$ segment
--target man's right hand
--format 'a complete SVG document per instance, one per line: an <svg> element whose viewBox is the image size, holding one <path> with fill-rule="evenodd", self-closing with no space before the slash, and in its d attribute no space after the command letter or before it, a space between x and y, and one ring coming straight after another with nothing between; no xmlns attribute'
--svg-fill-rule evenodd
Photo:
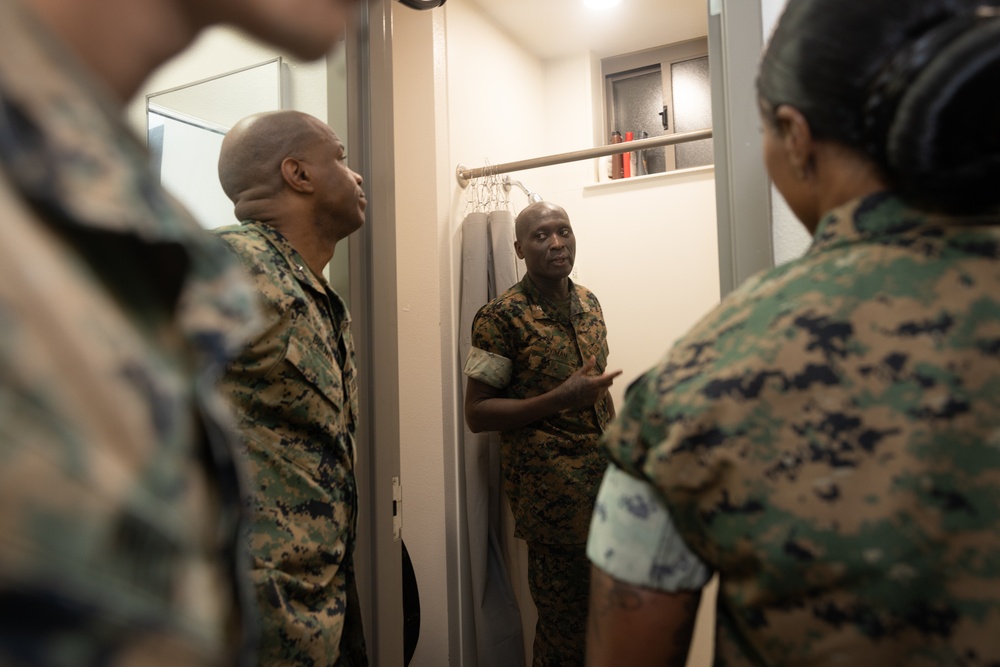
<svg viewBox="0 0 1000 667"><path fill-rule="evenodd" d="M618 370L600 375L593 375L596 365L596 358L592 358L558 386L543 394L524 399L507 398L502 396L502 390L470 377L467 381L465 400L465 415L468 426L473 432L514 430L564 410L592 407L605 398L614 379L624 371ZM613 418L614 414L614 405L609 401L607 406Z"/></svg>
<svg viewBox="0 0 1000 667"><path fill-rule="evenodd" d="M612 385L615 378L622 374L622 370L607 372L601 375L592 375L596 365L596 357L592 356L585 364L560 385L558 391L562 394L564 409L576 409L593 406L603 399Z"/></svg>

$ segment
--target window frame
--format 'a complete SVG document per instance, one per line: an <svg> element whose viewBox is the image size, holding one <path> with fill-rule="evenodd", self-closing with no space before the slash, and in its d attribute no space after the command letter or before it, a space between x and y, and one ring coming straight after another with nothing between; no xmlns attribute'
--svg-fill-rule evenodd
<svg viewBox="0 0 1000 667"><path fill-rule="evenodd" d="M660 68L663 102L667 107L667 134L675 133L672 75L671 66L676 63L709 56L707 36L640 51L600 59L601 71L602 93L601 120L599 132L600 140L599 145L610 144L611 133L615 130L614 109L613 82L639 74L656 66ZM675 146L668 146L664 148L665 158L665 174L676 170ZM714 161L705 167L714 166Z"/></svg>

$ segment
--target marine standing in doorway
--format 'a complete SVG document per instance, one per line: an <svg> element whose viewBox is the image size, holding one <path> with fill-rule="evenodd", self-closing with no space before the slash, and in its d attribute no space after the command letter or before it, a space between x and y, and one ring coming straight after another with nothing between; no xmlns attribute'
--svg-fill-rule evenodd
<svg viewBox="0 0 1000 667"><path fill-rule="evenodd" d="M598 440L615 413L608 389L621 371L606 372L608 349L603 313L595 294L569 279L575 259L575 237L566 210L545 201L525 207L515 222L515 251L525 261L526 277L480 310L473 323L472 348L464 371L468 378L465 405L466 420L473 432L499 430L505 487L515 519L515 535L528 542L530 590L539 614L532 655L534 667L583 665L589 568L584 548L593 504L606 463L598 449Z"/></svg>

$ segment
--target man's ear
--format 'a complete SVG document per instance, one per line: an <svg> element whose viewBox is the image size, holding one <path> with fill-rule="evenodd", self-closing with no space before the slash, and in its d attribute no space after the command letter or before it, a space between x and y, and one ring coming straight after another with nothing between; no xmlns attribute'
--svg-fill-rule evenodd
<svg viewBox="0 0 1000 667"><path fill-rule="evenodd" d="M520 242L516 239L514 242L514 247L516 254L519 259L524 259L524 255L521 248Z"/></svg>
<svg viewBox="0 0 1000 667"><path fill-rule="evenodd" d="M298 192L307 193L313 193L314 187L307 165L298 159L293 157L287 157L280 163L282 177L288 187Z"/></svg>
<svg viewBox="0 0 1000 667"><path fill-rule="evenodd" d="M787 159L795 174L802 180L814 174L815 158L815 143L808 123L804 116L796 109L787 105L780 105L774 113Z"/></svg>

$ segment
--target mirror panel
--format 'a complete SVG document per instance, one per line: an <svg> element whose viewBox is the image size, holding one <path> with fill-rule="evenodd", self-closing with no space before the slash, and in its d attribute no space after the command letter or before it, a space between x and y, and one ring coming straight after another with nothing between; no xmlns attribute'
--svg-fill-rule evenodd
<svg viewBox="0 0 1000 667"><path fill-rule="evenodd" d="M217 164L223 136L239 119L254 113L284 108L283 61L279 57L268 61L167 90L149 94L146 99L147 119L147 136L153 169L166 189L183 203L206 230L235 223L232 203L224 194L218 180Z"/></svg>

